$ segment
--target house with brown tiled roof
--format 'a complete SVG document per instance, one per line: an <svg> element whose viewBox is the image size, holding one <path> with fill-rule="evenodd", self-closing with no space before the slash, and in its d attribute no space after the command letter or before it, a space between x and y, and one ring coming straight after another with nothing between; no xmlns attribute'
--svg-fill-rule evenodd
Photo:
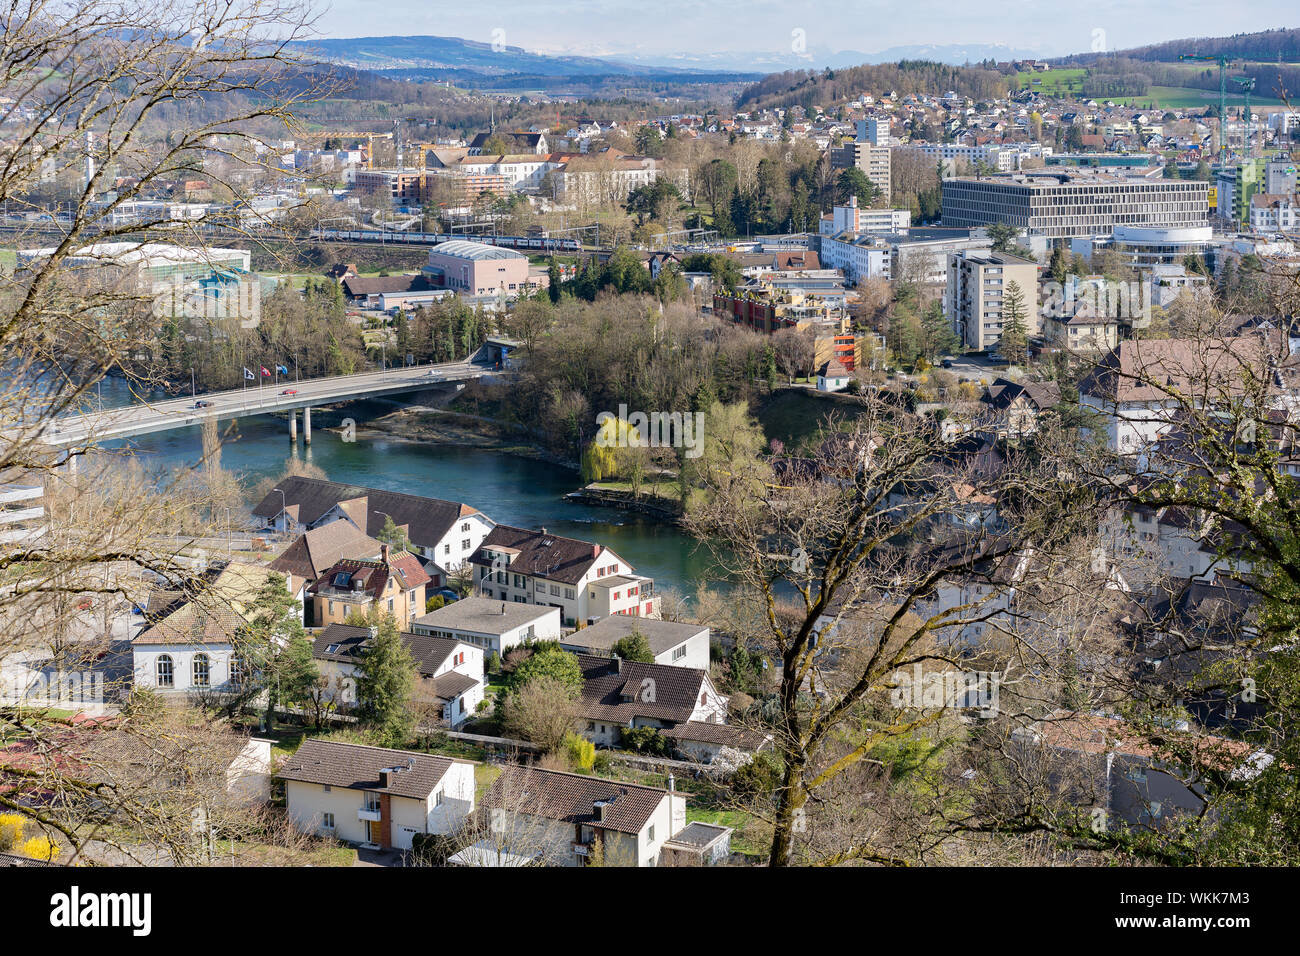
<svg viewBox="0 0 1300 956"><path fill-rule="evenodd" d="M353 611L365 615L373 608L391 615L403 626L424 611L426 585L432 580L417 557L406 551L391 551L388 545L382 545L378 560L347 558L339 560L324 572L319 579L307 588L306 594L312 605L312 618L319 626L342 623Z"/></svg>
<svg viewBox="0 0 1300 956"><path fill-rule="evenodd" d="M475 807L474 764L441 756L362 745L308 738L276 775L284 781L288 816L300 830L366 846L410 850L417 834L447 834L457 831Z"/></svg>
<svg viewBox="0 0 1300 956"><path fill-rule="evenodd" d="M462 568L496 523L473 507L462 503L301 476L286 477L253 508L253 515L266 529L299 534L338 521L346 521L373 538L379 536L388 518L408 536L412 552L420 557L431 577L430 587L445 586L448 575Z"/></svg>
<svg viewBox="0 0 1300 956"><path fill-rule="evenodd" d="M1181 409L1210 404L1226 408L1231 402L1251 401L1257 393L1267 394L1272 408L1294 401L1295 385L1289 374L1289 349L1284 336L1271 332L1206 339L1145 339L1124 341L1107 353L1079 383L1080 402L1098 414L1108 449L1122 455L1147 454L1173 427Z"/></svg>
<svg viewBox="0 0 1300 956"><path fill-rule="evenodd" d="M624 730L640 727L670 728L688 723L726 723L728 698L718 692L706 670L624 660L616 656L577 655L583 678L583 687L578 701L581 733L599 746L619 746Z"/></svg>
<svg viewBox="0 0 1300 956"><path fill-rule="evenodd" d="M634 568L606 546L548 533L545 527L535 531L498 524L471 558L476 595L487 598L560 607L565 626L575 626L578 622L591 623L612 613L655 618L659 612L652 579L635 573Z"/></svg>
<svg viewBox="0 0 1300 956"><path fill-rule="evenodd" d="M267 566L271 569L286 576L290 591L301 604L307 587L316 581L335 563L345 558L377 560L381 552L381 542L371 537L348 521L334 521L305 532L296 539ZM314 626L310 611L313 603L308 601L303 604L306 612L304 625Z"/></svg>
<svg viewBox="0 0 1300 956"><path fill-rule="evenodd" d="M409 651L417 669L416 699L437 705L443 722L450 727L457 727L475 713L484 696L484 654L482 649L464 641L422 633L403 631L398 635ZM327 692L336 702L345 707L356 704L356 680L363 667L365 649L374 634L370 628L343 624L330 624L314 637L312 653L318 668L329 684Z"/></svg>
<svg viewBox="0 0 1300 956"><path fill-rule="evenodd" d="M1252 744L1206 733L1181 720L1145 733L1121 718L1101 713L1073 712L1060 710L1013 734L1028 759L1041 764L1044 776L1057 784L1078 806L1091 807L1103 824L1155 830L1184 817L1205 811L1203 778L1206 773L1221 773L1246 786L1274 761L1272 755Z"/></svg>
<svg viewBox="0 0 1300 956"><path fill-rule="evenodd" d="M512 765L505 767L482 800L488 836L451 857L453 865L493 866L520 865L585 866L598 845L606 866L659 866L666 846L688 830L685 795L677 792L671 776L668 790L591 776ZM707 844L730 834L708 834Z"/></svg>

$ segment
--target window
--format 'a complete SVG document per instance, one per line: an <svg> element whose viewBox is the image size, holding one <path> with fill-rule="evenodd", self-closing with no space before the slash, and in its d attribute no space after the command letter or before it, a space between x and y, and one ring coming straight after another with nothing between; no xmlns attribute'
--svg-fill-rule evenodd
<svg viewBox="0 0 1300 956"><path fill-rule="evenodd" d="M242 685L244 678L244 667L242 659L239 655L232 655L229 667L229 680L231 684L238 685Z"/></svg>
<svg viewBox="0 0 1300 956"><path fill-rule="evenodd" d="M550 594L554 596L558 596L561 594L561 590L559 586L552 584L550 587Z"/></svg>
<svg viewBox="0 0 1300 956"><path fill-rule="evenodd" d="M438 790L434 795L434 806L437 807L443 805L444 794L442 790Z"/></svg>
<svg viewBox="0 0 1300 956"><path fill-rule="evenodd" d="M566 599L571 600L575 599L576 595L575 593L575 589L571 588L565 588L565 592L564 595Z"/></svg>
<svg viewBox="0 0 1300 956"><path fill-rule="evenodd" d="M322 828L332 830L335 828L335 818L333 812L324 812L322 815Z"/></svg>
<svg viewBox="0 0 1300 956"><path fill-rule="evenodd" d="M393 613L394 609L394 598L389 598L387 602L387 607L389 614Z"/></svg>
<svg viewBox="0 0 1300 956"><path fill-rule="evenodd" d="M450 555L450 544L444 544L444 555Z"/></svg>
<svg viewBox="0 0 1300 956"><path fill-rule="evenodd" d="M470 522L463 522L461 528L461 532L468 532L471 530L471 526Z"/></svg>
<svg viewBox="0 0 1300 956"><path fill-rule="evenodd" d="M207 654L200 653L195 655L193 659L192 668L193 678L192 682L194 686L204 687L209 686L210 680L210 662Z"/></svg>
<svg viewBox="0 0 1300 956"><path fill-rule="evenodd" d="M655 825L651 824L648 831L648 840L652 842L655 838Z"/></svg>
<svg viewBox="0 0 1300 956"><path fill-rule="evenodd" d="M469 550L471 546L471 543L469 539L463 539L461 545L462 550Z"/></svg>
<svg viewBox="0 0 1300 956"><path fill-rule="evenodd" d="M156 668L157 685L161 687L170 687L174 686L174 682L173 661L170 655L163 654L157 659Z"/></svg>
<svg viewBox="0 0 1300 956"><path fill-rule="evenodd" d="M672 650L672 660L674 661L678 660L686 655L687 649L684 644Z"/></svg>

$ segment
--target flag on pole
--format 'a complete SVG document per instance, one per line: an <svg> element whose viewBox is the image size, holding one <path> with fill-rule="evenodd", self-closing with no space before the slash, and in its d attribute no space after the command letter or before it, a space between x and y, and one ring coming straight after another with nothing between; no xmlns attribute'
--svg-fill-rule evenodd
<svg viewBox="0 0 1300 956"><path fill-rule="evenodd" d="M273 374L264 366L261 366L260 369L262 375L268 377L269 377Z"/></svg>
<svg viewBox="0 0 1300 956"><path fill-rule="evenodd" d="M287 367L283 365L277 365L276 368L279 373L287 375L288 371Z"/></svg>
<svg viewBox="0 0 1300 956"><path fill-rule="evenodd" d="M256 377L252 371L245 367L243 370L244 374L244 378L247 380L252 380L256 378Z"/></svg>

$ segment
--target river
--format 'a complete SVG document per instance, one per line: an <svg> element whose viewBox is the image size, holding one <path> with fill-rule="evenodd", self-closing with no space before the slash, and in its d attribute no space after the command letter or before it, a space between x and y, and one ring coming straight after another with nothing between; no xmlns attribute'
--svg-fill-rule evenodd
<svg viewBox="0 0 1300 956"><path fill-rule="evenodd" d="M557 534L594 541L610 547L642 573L654 578L659 588L672 587L692 597L698 581L712 579L710 554L679 528L616 509L571 502L563 496L581 485L576 472L553 464L492 449L406 442L358 434L355 443L346 443L329 428L352 416L360 425L395 408L390 402L355 402L337 409L313 408L313 444L306 450L300 437L296 448L289 443L286 418L269 416L241 418L222 444L222 465L250 486L264 477L282 475L290 455L297 455L322 468L331 480L463 502L479 509L498 523L533 529L543 527ZM199 428L192 427L106 444L133 453L148 470L192 468L202 455ZM122 383L108 379L103 386L103 405L110 408L132 400Z"/></svg>

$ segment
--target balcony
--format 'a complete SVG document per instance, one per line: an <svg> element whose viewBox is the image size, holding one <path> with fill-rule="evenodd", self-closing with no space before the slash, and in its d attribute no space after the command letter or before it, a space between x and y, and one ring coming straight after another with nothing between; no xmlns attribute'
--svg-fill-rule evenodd
<svg viewBox="0 0 1300 956"><path fill-rule="evenodd" d="M381 810L379 804L374 805L364 805L358 809L358 820L362 821L381 822Z"/></svg>

